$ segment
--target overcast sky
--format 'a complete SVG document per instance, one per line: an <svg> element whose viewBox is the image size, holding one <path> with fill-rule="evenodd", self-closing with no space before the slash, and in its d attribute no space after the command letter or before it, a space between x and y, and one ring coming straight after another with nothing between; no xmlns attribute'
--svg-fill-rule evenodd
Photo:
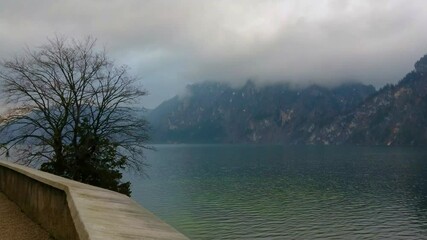
<svg viewBox="0 0 427 240"><path fill-rule="evenodd" d="M218 80L238 85L250 78L262 83L280 81L289 81L299 83L312 83L335 84L342 81L361 81L379 87L386 83L395 83L413 68L414 62L427 53L427 0L419 0L235 0L71 0L0 0L0 57L6 58L20 53L25 46L35 47L45 43L47 38L58 34L79 38L91 35L97 38L100 45L105 45L111 57L119 63L130 65L132 73L140 76L143 84L150 94L145 100L144 106L151 108L182 90L187 84L207 80Z"/></svg>

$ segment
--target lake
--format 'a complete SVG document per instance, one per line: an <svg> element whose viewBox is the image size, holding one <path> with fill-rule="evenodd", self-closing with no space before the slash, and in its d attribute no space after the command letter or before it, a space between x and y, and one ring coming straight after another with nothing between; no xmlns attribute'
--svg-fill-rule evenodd
<svg viewBox="0 0 427 240"><path fill-rule="evenodd" d="M133 196L135 200L192 239L317 239L321 238L336 239L415 239L427 238L427 150L416 148L308 146L248 145L156 145L157 151L147 152L146 162L152 166L146 170L149 178L131 176Z"/></svg>

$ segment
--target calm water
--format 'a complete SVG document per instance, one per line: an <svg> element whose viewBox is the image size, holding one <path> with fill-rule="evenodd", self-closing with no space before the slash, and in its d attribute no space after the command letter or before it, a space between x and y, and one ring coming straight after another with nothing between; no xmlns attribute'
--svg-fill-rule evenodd
<svg viewBox="0 0 427 240"><path fill-rule="evenodd" d="M427 239L427 150L412 148L353 147L299 147L236 145L159 145L156 152L147 152L147 162L152 165L148 172L150 179L132 177L133 189L133 198L192 239L311 239L315 238L344 239Z"/></svg>

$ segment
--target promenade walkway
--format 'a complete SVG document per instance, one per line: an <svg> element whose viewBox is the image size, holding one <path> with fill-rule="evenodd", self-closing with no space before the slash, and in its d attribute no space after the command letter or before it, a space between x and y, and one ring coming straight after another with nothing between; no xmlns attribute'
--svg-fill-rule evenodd
<svg viewBox="0 0 427 240"><path fill-rule="evenodd" d="M4 194L0 192L0 239L3 240L42 240L51 240L48 233L44 230L38 225L29 219L20 209L17 205L9 200Z"/></svg>

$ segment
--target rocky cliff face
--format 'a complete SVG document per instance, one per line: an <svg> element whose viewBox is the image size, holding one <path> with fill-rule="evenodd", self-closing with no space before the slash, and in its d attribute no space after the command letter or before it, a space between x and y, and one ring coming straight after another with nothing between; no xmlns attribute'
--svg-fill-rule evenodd
<svg viewBox="0 0 427 240"><path fill-rule="evenodd" d="M383 88L365 100L363 104L359 106L349 113L337 117L332 123L317 131L307 140L307 143L318 144L353 144L376 145L423 145L427 144L427 56L425 56L416 62L414 71L408 74L396 85L388 85Z"/></svg>
<svg viewBox="0 0 427 240"><path fill-rule="evenodd" d="M372 87L359 84L348 84L331 89L313 85L304 89L294 89L285 84L277 84L258 88L254 83L249 81L246 85L238 89L234 89L226 85L217 83L204 83L188 86L188 94L184 97L176 97L165 102L149 113L148 118L153 126L153 141L158 142L194 142L259 143L288 143L292 144L305 143L308 138L328 124L339 115L347 112L354 108L376 90Z"/></svg>
<svg viewBox="0 0 427 240"><path fill-rule="evenodd" d="M220 83L205 83L188 86L188 96L182 98L176 97L162 104L150 113L148 118L153 124L153 139L157 142L180 142L265 143L306 144L352 144L375 145L427 145L427 54L415 63L415 70L409 73L397 85L388 85L377 91L372 87L359 84L349 84L330 89L314 85L303 89L294 89L285 84L279 84L262 87L258 87L250 81L242 88L234 89Z"/></svg>

